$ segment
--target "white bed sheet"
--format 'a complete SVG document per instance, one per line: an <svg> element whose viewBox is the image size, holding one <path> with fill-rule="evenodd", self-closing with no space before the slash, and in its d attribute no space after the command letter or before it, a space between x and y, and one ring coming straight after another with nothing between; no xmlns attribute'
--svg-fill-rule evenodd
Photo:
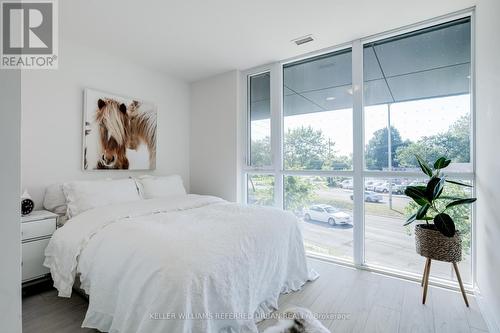
<svg viewBox="0 0 500 333"><path fill-rule="evenodd" d="M89 295L89 307L82 326L109 332L206 332L210 333L229 332L258 332L255 323L277 307L277 301L280 294L300 289L305 282L317 278L317 273L308 269L300 230L293 214L270 208L242 206L209 196L186 195L177 197L146 200L97 208L83 213L70 220L54 234L46 250L45 266L49 267L60 296L69 297L75 276L79 272L83 288Z"/></svg>

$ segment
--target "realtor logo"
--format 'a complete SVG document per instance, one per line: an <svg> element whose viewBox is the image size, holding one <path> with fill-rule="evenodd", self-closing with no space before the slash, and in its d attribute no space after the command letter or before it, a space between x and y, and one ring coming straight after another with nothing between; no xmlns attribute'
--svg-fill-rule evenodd
<svg viewBox="0 0 500 333"><path fill-rule="evenodd" d="M58 64L58 44L57 5L56 0L34 1L25 2L3 1L1 4L2 33L1 48L1 68L44 69L56 69Z"/></svg>

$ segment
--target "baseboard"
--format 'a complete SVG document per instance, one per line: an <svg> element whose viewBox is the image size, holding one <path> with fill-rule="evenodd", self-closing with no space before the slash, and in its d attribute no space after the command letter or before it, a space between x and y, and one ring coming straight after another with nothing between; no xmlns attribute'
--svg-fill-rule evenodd
<svg viewBox="0 0 500 333"><path fill-rule="evenodd" d="M500 318L497 319L493 311L486 298L481 294L480 289L476 286L474 292L479 308L490 333L500 333L500 323L496 320L500 320Z"/></svg>
<svg viewBox="0 0 500 333"><path fill-rule="evenodd" d="M48 276L29 281L22 284L22 296L23 298L29 296L41 293L41 292L53 289L53 281L49 274Z"/></svg>

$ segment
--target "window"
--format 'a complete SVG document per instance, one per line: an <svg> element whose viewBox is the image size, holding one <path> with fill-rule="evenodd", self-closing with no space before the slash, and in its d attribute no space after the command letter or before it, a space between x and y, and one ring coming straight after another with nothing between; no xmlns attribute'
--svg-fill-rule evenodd
<svg viewBox="0 0 500 333"><path fill-rule="evenodd" d="M425 259L415 253L414 226L401 227L408 216L416 212L417 208L413 201L403 194L406 186L424 184L425 179L403 177L405 178L366 178L365 186L370 194L365 196L365 258L367 263L413 273L421 274ZM450 209L449 213L455 220L457 228L462 233L463 259L459 264L462 280L466 282L472 282L471 271L471 206L460 206ZM456 281L456 277L451 266L447 263L439 262L433 263L432 276ZM447 183L443 195L463 198L472 197L472 192L467 188ZM470 181L456 179L460 182L467 183ZM421 220L417 223L426 223Z"/></svg>
<svg viewBox="0 0 500 333"><path fill-rule="evenodd" d="M247 174L247 204L250 204L266 206L274 206L274 175L258 174Z"/></svg>
<svg viewBox="0 0 500 333"><path fill-rule="evenodd" d="M285 209L293 212L299 219L306 250L312 253L345 259L352 260L353 224L352 210L353 206L353 197L352 192L343 184L352 183L352 178L336 177L306 176L285 176L284 183L284 199Z"/></svg>
<svg viewBox="0 0 500 333"><path fill-rule="evenodd" d="M283 185L284 189L284 208L293 212L300 218L306 247L309 252L352 260L353 225L351 192L352 186L347 190L347 184L352 184L352 177L336 177L335 171L352 171L352 154L353 150L352 133L353 116L352 103L352 55L351 48L284 65L283 68L283 166L285 173ZM288 175L286 171L306 171L307 175ZM332 172L328 177L317 171ZM352 176L352 172L347 172L344 176Z"/></svg>
<svg viewBox="0 0 500 333"><path fill-rule="evenodd" d="M271 157L271 148L270 93L270 73L256 75L249 77L249 112L250 124L249 128L250 140L250 153L249 164L256 167L268 166L272 164Z"/></svg>
<svg viewBox="0 0 500 333"><path fill-rule="evenodd" d="M365 187L381 195L383 199L376 204L365 201L365 259L366 263L414 273L421 273L423 261L415 252L413 228L401 228L408 215L414 213L414 204L403 193L406 186L412 183L425 181L421 179L411 179L405 176L408 172L420 173L415 154L432 163L441 156L449 157L453 162L445 171L472 178L471 139L471 106L470 83L471 73L470 18L462 19L373 42L364 45L364 72L365 166L366 170L390 172L392 178L367 178L371 173L365 174ZM456 214L456 221L462 233L464 258L460 265L464 281L471 282L470 238L471 232L470 207L461 209L461 214ZM438 263L431 271L432 276L452 280L456 279L448 264ZM446 188L453 196L470 197L471 193L448 183Z"/></svg>
<svg viewBox="0 0 500 333"><path fill-rule="evenodd" d="M386 38L353 41L352 46L285 63L275 63L262 70L248 72L248 126L246 163L243 169L246 201L251 204L271 205L293 212L299 219L307 253L338 258L360 265L397 271L403 274L422 274L423 259L415 253L413 225L404 228L403 223L416 207L404 194L406 187L426 181L416 162L415 153L431 163L442 155L450 158L453 163L445 170L450 178L474 184L472 82L473 73L470 14L458 14L447 22L410 29L398 35L393 33ZM472 284L473 238L472 207L461 207L460 211L454 212L463 242L463 260L460 264L463 280ZM431 272L432 277L452 281L457 279L446 263L436 263ZM472 197L472 191L450 185L447 190L451 196Z"/></svg>
<svg viewBox="0 0 500 333"><path fill-rule="evenodd" d="M286 170L352 170L352 59L351 50L349 49L286 65L283 69L284 133L284 159L283 163Z"/></svg>
<svg viewBox="0 0 500 333"><path fill-rule="evenodd" d="M418 154L430 163L444 155L453 160L449 170L460 171L472 171L470 131L471 127L470 70L471 57L470 46L470 18L460 20L365 44L364 51L365 150L366 170L384 170L417 171L418 167L414 155Z"/></svg>

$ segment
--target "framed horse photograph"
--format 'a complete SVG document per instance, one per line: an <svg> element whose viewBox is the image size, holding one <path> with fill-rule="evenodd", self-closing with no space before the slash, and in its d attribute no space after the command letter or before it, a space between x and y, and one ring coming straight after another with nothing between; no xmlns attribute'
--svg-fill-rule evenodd
<svg viewBox="0 0 500 333"><path fill-rule="evenodd" d="M157 108L155 104L143 101L139 99L120 96L92 89L84 89L84 96L83 154L83 170L152 170L156 169Z"/></svg>

